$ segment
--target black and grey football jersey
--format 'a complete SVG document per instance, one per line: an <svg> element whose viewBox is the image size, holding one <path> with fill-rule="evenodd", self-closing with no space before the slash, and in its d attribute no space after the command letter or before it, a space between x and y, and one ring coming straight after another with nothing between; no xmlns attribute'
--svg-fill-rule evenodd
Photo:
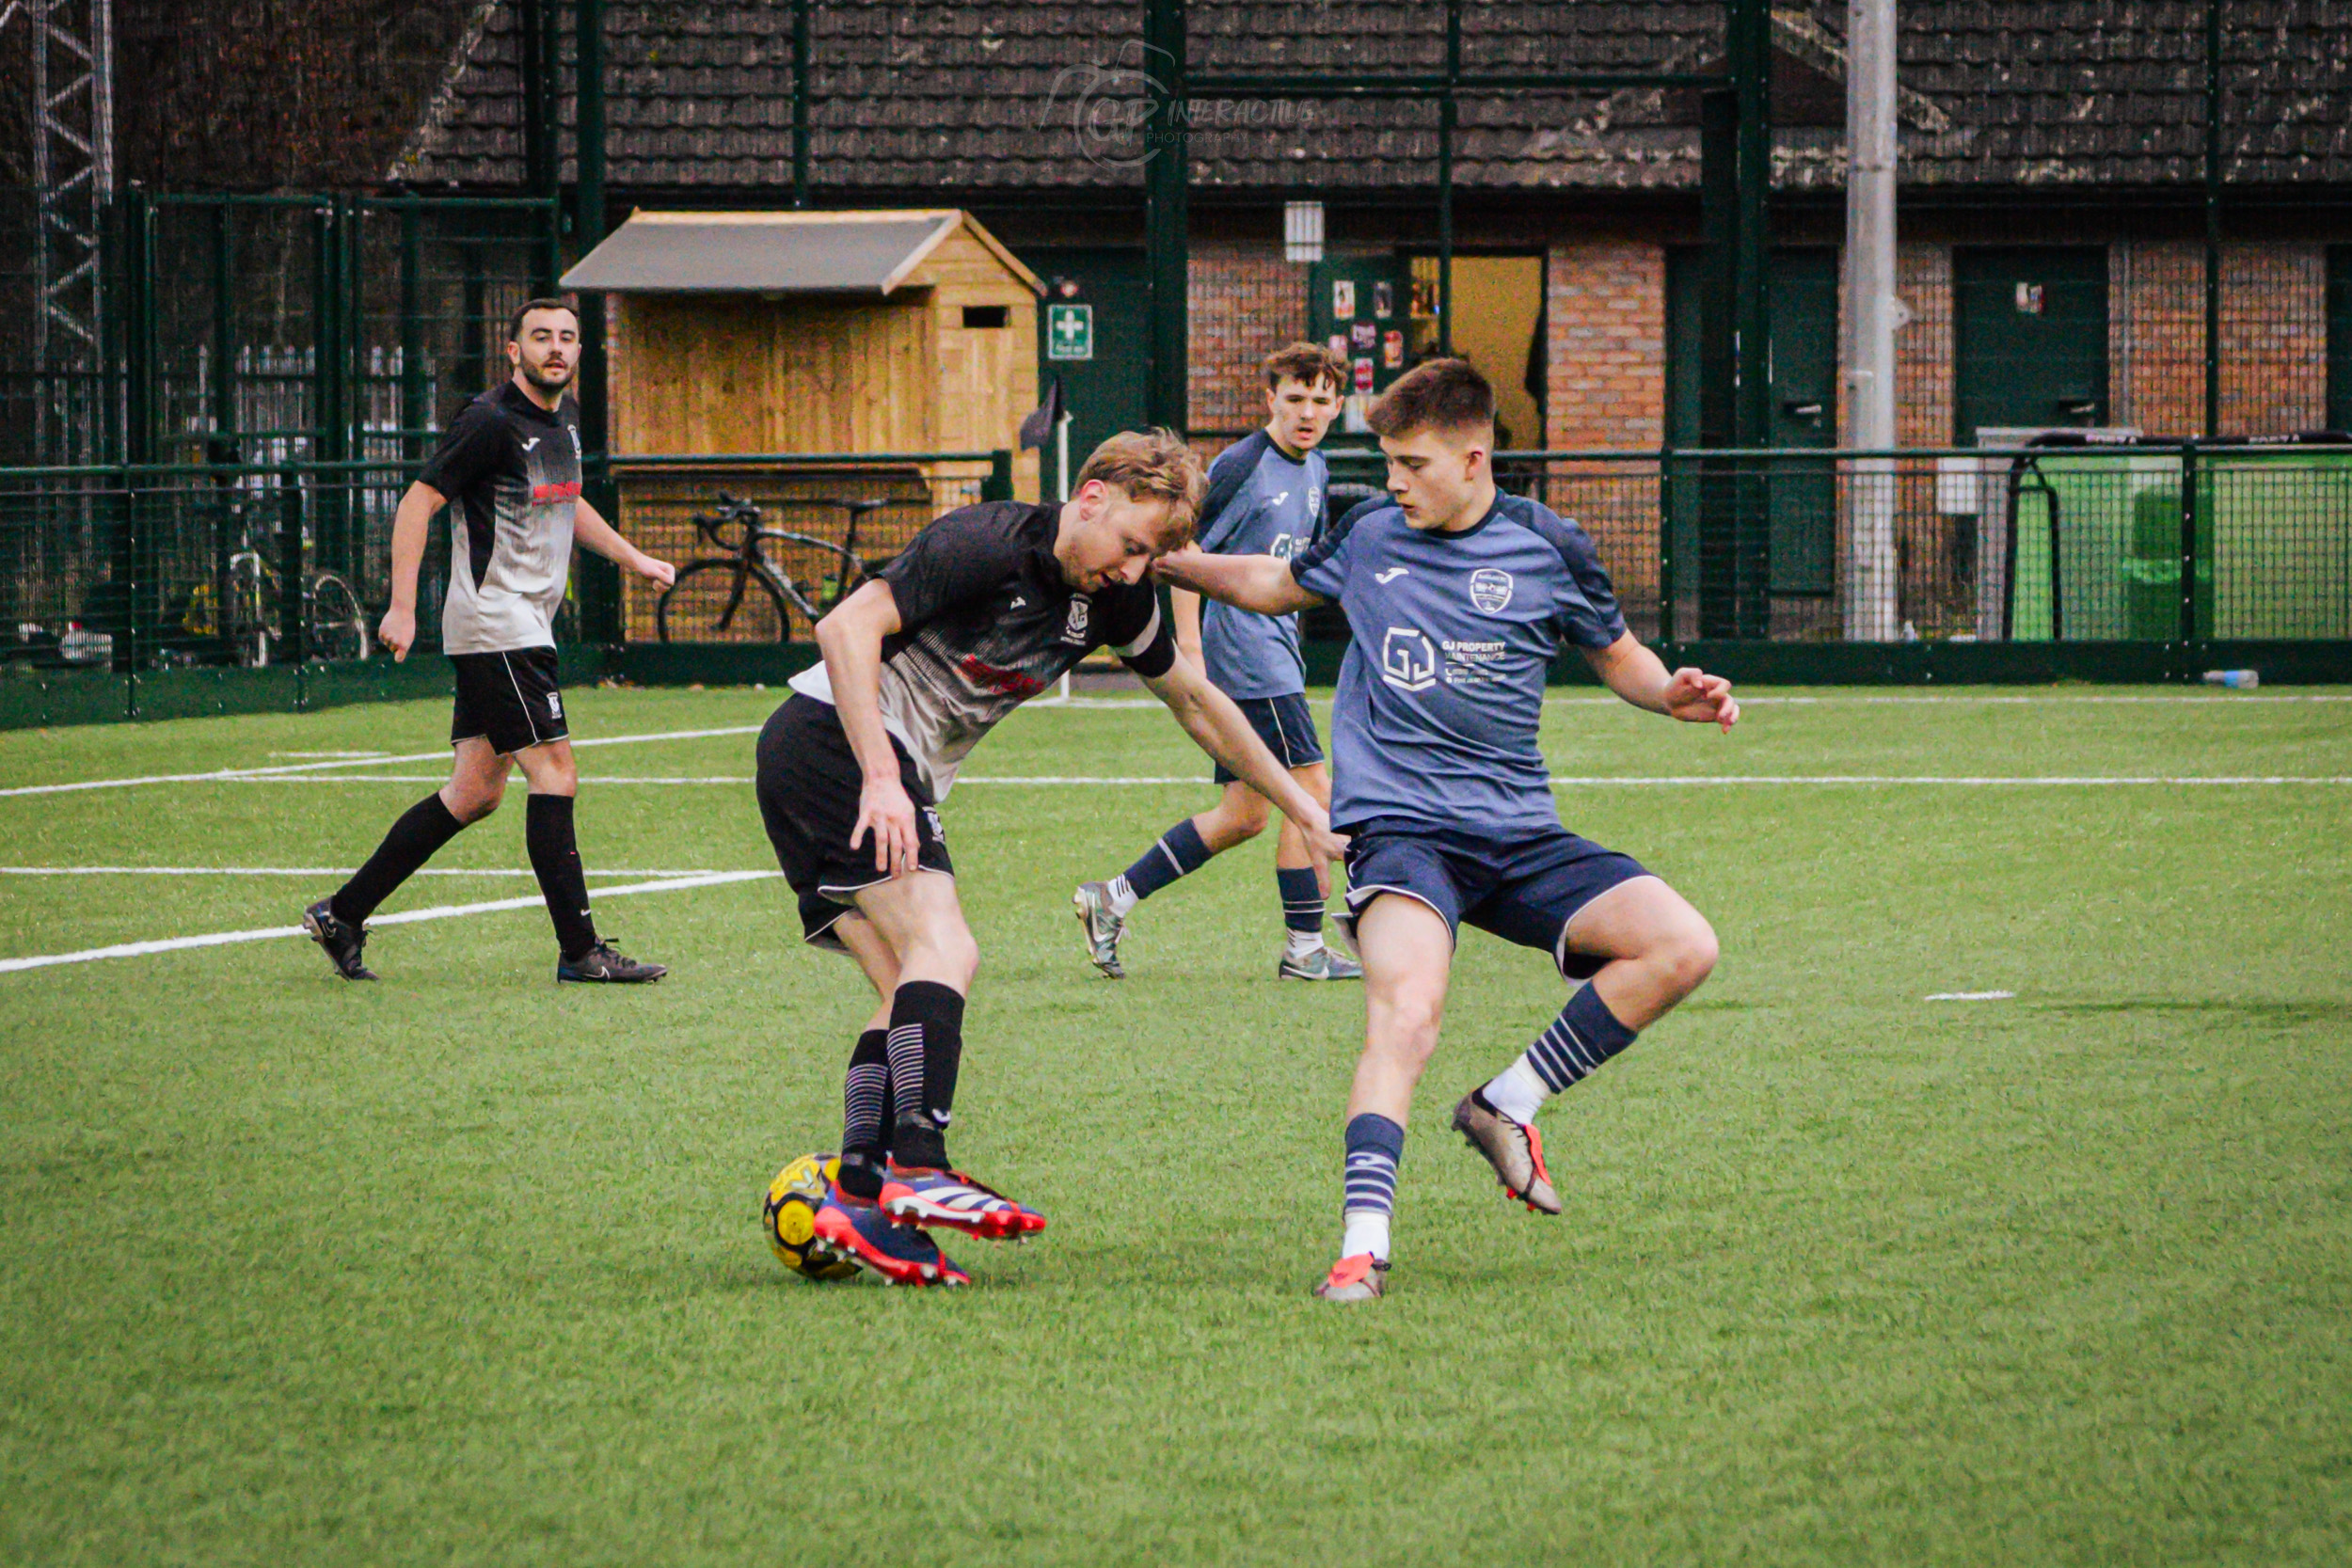
<svg viewBox="0 0 2352 1568"><path fill-rule="evenodd" d="M946 798L960 764L987 731L1028 698L1044 690L1095 648L1107 646L1132 669L1154 678L1173 665L1174 644L1150 581L1082 594L1068 585L1053 554L1060 507L1016 502L986 502L951 511L926 528L881 574L892 589L902 629L883 641L879 697L884 725L907 750L936 800ZM792 689L829 703L834 698L822 662L792 679Z"/></svg>
<svg viewBox="0 0 2352 1568"><path fill-rule="evenodd" d="M495 653L554 645L552 619L565 594L582 475L578 404L566 394L553 413L542 408L510 380L470 401L452 422L419 479L449 499L453 559L442 623L443 651L452 654Z"/></svg>

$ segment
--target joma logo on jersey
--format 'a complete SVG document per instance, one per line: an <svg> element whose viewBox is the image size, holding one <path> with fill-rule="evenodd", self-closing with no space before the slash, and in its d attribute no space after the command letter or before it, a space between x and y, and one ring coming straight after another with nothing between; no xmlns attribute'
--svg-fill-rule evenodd
<svg viewBox="0 0 2352 1568"><path fill-rule="evenodd" d="M1405 691L1421 691L1437 684L1437 650L1428 636L1416 628L1391 626L1387 629L1381 650L1381 672L1384 682Z"/></svg>
<svg viewBox="0 0 2352 1568"><path fill-rule="evenodd" d="M1089 638L1089 601L1083 597L1073 597L1069 604L1066 624L1060 641L1076 645L1084 645Z"/></svg>
<svg viewBox="0 0 2352 1568"><path fill-rule="evenodd" d="M1514 581L1509 573L1497 569L1488 568L1474 571L1470 579L1469 592L1471 602L1481 611L1489 614L1499 613L1509 605L1514 593Z"/></svg>

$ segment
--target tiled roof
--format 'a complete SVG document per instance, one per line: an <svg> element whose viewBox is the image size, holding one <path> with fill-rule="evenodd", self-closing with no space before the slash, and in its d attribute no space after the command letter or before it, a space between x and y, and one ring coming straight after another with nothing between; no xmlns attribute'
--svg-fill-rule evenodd
<svg viewBox="0 0 2352 1568"><path fill-rule="evenodd" d="M820 190L1003 191L1134 187L1141 182L1142 5L1137 2L851 4L813 4L812 180ZM1903 180L1919 185L2179 184L2201 179L2203 0L1946 0L1901 9ZM791 171L791 8L787 0L612 0L607 8L609 180L616 189L722 189L788 184ZM2352 182L2352 0L2230 0L2224 57L2226 174L2235 183ZM1571 95L1500 94L1463 101L1455 177L1468 187L1691 188L1698 175L1694 94L1651 91ZM1237 189L1362 188L1435 183L1437 107L1430 103L1279 101L1200 105L1191 143L1197 185ZM1267 72L1442 69L1442 3L1193 0L1191 69ZM1481 1L1466 8L1465 69L1529 70L1555 60L1588 68L1711 71L1721 67L1721 6L1679 0ZM514 0L485 0L428 115L391 174L415 182L513 186L523 177ZM1777 177L1785 187L1834 185L1841 182L1842 5L1817 0L1774 12ZM563 113L570 108L567 42Z"/></svg>

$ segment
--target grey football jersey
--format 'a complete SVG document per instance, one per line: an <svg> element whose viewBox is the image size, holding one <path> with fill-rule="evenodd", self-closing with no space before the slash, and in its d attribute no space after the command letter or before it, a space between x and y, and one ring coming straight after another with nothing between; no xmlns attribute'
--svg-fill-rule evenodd
<svg viewBox="0 0 2352 1568"><path fill-rule="evenodd" d="M879 701L885 728L904 746L935 800L945 800L961 762L985 734L1025 700L1042 691L1094 648L1107 646L1138 673L1155 677L1173 665L1174 643L1149 581L1082 595L1068 585L1053 554L1060 508L1018 502L987 502L953 510L929 526L880 575L891 586L902 629L883 641ZM821 661L791 680L792 689L831 704L834 693Z"/></svg>
<svg viewBox="0 0 2352 1568"><path fill-rule="evenodd" d="M510 380L470 401L451 424L418 480L448 498L452 542L451 572L442 622L443 651L453 655L514 651L555 644L551 622L565 594L581 476L578 404L567 395L553 413L544 410Z"/></svg>

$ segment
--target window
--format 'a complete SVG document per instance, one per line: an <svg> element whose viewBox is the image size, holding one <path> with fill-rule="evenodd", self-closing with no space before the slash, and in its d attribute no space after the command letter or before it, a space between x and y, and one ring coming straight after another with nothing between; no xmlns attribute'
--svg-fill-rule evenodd
<svg viewBox="0 0 2352 1568"><path fill-rule="evenodd" d="M967 306L962 309L961 319L965 329L999 329L1007 327L1009 322L1009 307L1000 306Z"/></svg>

